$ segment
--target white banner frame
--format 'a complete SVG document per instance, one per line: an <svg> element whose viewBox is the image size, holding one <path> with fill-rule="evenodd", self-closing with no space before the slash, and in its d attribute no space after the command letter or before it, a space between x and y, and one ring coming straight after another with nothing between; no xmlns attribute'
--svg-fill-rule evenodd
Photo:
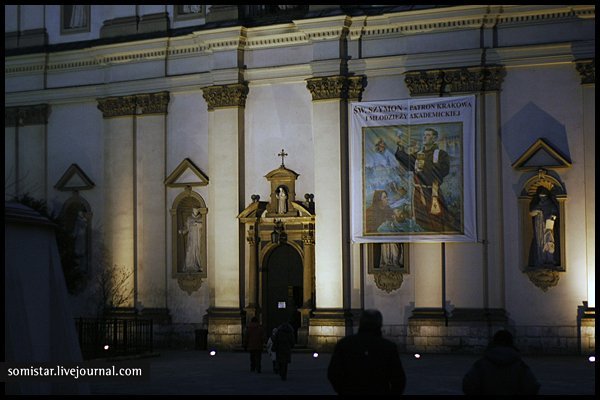
<svg viewBox="0 0 600 400"><path fill-rule="evenodd" d="M475 145L475 122L476 100L474 95L465 96L350 103L350 184L351 236L353 242L362 243L416 242L476 242ZM430 168L438 168L447 159L447 174L440 185L420 179L425 170L420 168L424 154L428 154ZM373 217L374 197L382 197L382 190L388 195L391 211L385 211L386 217ZM423 218L424 212L415 201L427 204L431 221ZM422 143L433 138L439 144L426 151ZM444 212L440 213L438 197L434 195L438 193ZM417 138L421 140L420 145L414 145ZM425 228L418 224L418 219Z"/></svg>

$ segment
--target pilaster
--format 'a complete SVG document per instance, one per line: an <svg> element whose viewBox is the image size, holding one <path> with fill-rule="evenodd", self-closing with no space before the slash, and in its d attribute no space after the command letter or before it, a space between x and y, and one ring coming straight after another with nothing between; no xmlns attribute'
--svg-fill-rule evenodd
<svg viewBox="0 0 600 400"><path fill-rule="evenodd" d="M505 306L504 291L504 261L502 193L502 151L500 138L499 105L498 95L505 73L504 67L496 65L482 65L452 68L412 71L406 73L405 82L412 96L449 96L472 93L477 95L477 112L479 124L476 128L475 151L477 170L476 176L478 220L478 236L482 242L474 243L448 243L444 254L434 248L428 249L429 244L419 244L412 247L411 262L417 262L421 267L415 270L415 308L409 322L412 347L418 349L433 344L435 340L425 338L428 325L434 331L439 332L438 326L447 327L450 316L447 310L449 304L472 310L480 310L479 314L470 312L469 318L451 318L454 327L462 326L467 334L472 324L486 326L486 317L491 309L502 313ZM463 251L467 253L472 255L470 262L477 266L475 274L465 278L461 283L479 286L480 297L465 297L456 305L456 299L443 297L448 280L443 278L442 269L443 257Z"/></svg>
<svg viewBox="0 0 600 400"><path fill-rule="evenodd" d="M5 107L5 197L18 196L26 194L38 199L47 199L47 176L46 157L47 153L46 136L46 130L50 109L48 103L28 106Z"/></svg>
<svg viewBox="0 0 600 400"><path fill-rule="evenodd" d="M105 193L106 221L105 242L109 250L112 264L116 265L119 277L126 282L121 293L127 300L124 304L115 304L116 307L148 308L154 310L166 309L165 276L164 270L166 263L165 254L161 249L165 239L166 208L164 191L165 161L165 122L169 98L168 92L159 92L98 99L98 108L104 115Z"/></svg>
<svg viewBox="0 0 600 400"><path fill-rule="evenodd" d="M244 109L248 88L245 83L218 85L202 88L209 112L209 152L209 168L211 172L211 183L209 187L209 209L212 217L208 220L208 248L213 249L209 254L209 280L214 297L211 298L211 308L231 310L226 318L209 317L209 322L217 323L219 327L209 326L208 343L223 346L230 346L235 343L240 344L242 324L240 309L241 289L239 267L244 264L243 255L240 250L243 239L243 231L235 217L242 210L244 184L243 173L244 121ZM223 232L227 233L227 240L223 240Z"/></svg>
<svg viewBox="0 0 600 400"><path fill-rule="evenodd" d="M349 299L344 298L349 291L350 277L350 255L348 209L349 190L348 173L348 148L347 103L349 99L359 98L365 82L362 76L351 77L337 75L307 79L307 87L312 96L315 179L315 192L319 195L318 227L315 231L314 245L315 259L315 315L310 319L309 338L309 345L318 348L327 348L347 333L346 328L352 324L348 323L343 310L349 307Z"/></svg>

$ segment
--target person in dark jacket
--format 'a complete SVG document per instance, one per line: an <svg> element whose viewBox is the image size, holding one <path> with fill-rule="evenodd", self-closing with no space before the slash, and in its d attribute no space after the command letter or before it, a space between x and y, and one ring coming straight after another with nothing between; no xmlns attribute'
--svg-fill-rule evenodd
<svg viewBox="0 0 600 400"><path fill-rule="evenodd" d="M265 332L263 326L260 325L257 317L252 317L251 322L247 325L245 348L250 354L250 367L252 372L257 371L255 372L261 373L262 355L263 347L265 340Z"/></svg>
<svg viewBox="0 0 600 400"><path fill-rule="evenodd" d="M522 360L518 350L514 347L512 334L506 330L500 330L494 336L483 357L476 361L463 378L463 392L467 395L537 395L540 385L529 366Z"/></svg>
<svg viewBox="0 0 600 400"><path fill-rule="evenodd" d="M291 355L292 349L295 343L295 339L294 330L292 326L289 322L285 322L279 326L276 333L273 347L276 354L277 365L279 374L282 380L287 380L288 366L291 362Z"/></svg>
<svg viewBox="0 0 600 400"><path fill-rule="evenodd" d="M340 395L381 394L402 394L406 385L406 376L399 356L399 352L396 344L382 337L382 313L377 310L364 310L360 319L358 333L341 339L337 343L332 354L328 368L328 378L334 390Z"/></svg>

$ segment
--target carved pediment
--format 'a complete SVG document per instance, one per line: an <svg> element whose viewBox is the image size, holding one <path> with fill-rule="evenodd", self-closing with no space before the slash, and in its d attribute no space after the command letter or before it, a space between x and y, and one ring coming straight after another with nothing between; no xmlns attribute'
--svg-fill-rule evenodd
<svg viewBox="0 0 600 400"><path fill-rule="evenodd" d="M208 185L209 179L190 159L186 158L181 162L165 180L165 184L169 187L203 186Z"/></svg>
<svg viewBox="0 0 600 400"><path fill-rule="evenodd" d="M543 139L539 138L536 142L525 151L512 165L516 170L537 170L541 168L549 169L552 168L567 168L571 166L571 162L556 149Z"/></svg>
<svg viewBox="0 0 600 400"><path fill-rule="evenodd" d="M95 185L87 175L83 171L77 164L71 164L62 176L57 182L54 187L58 190L63 191L76 191L92 189Z"/></svg>

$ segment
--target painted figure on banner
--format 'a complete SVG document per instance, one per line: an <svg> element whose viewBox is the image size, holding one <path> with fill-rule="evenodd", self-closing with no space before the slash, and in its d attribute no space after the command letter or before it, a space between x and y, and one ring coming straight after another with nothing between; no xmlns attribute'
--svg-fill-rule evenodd
<svg viewBox="0 0 600 400"><path fill-rule="evenodd" d="M375 190L371 206L366 211L366 228L368 232L377 232L380 227L385 231L386 224L392 224L401 220L404 217L401 211L392 209L389 204L388 192L384 190ZM397 268L402 266L402 243L382 243L380 244L375 244L375 250L377 255L374 267L377 268Z"/></svg>
<svg viewBox="0 0 600 400"><path fill-rule="evenodd" d="M450 173L450 158L447 152L439 148L438 143L439 134L437 130L429 127L423 131L423 140L421 149L407 153L404 146L407 141L402 130L398 130L396 157L399 163L413 173L413 211L416 223L425 231L440 232L448 230L448 211L441 187L445 177Z"/></svg>
<svg viewBox="0 0 600 400"><path fill-rule="evenodd" d="M199 208L192 208L192 214L187 219L184 228L178 231L180 234L186 237L185 244L185 261L183 267L183 272L202 272L201 240L202 238L202 217Z"/></svg>
<svg viewBox="0 0 600 400"><path fill-rule="evenodd" d="M529 259L529 266L535 268L552 268L560 265L559 224L558 222L559 212L557 201L550 191L545 186L539 186L530 204L529 213L532 218L533 230L533 237L530 248Z"/></svg>

